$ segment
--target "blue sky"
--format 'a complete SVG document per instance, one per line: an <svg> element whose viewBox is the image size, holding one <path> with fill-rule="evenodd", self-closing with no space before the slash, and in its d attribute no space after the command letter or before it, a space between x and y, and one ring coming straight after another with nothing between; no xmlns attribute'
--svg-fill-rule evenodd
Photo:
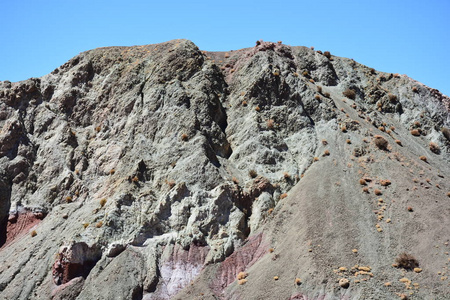
<svg viewBox="0 0 450 300"><path fill-rule="evenodd" d="M283 1L168 1L129 1L63 0L53 1L19 0L9 1L1 0L0 11L1 45L0 50L0 80L17 81L45 75L80 52L103 46L127 46L157 43L178 38L190 39L202 50L226 51L253 46L256 40L279 41L291 45L314 46L316 50L329 51L333 54L350 58L381 71L405 74L450 96L450 53L450 0L406 1L401 0L317 1L313 0Z"/></svg>

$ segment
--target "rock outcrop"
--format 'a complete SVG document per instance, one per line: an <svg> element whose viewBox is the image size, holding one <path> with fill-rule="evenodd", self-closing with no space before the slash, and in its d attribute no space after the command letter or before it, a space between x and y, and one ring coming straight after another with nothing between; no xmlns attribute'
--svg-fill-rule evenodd
<svg viewBox="0 0 450 300"><path fill-rule="evenodd" d="M450 231L450 98L404 75L379 72L354 61L304 47L292 47L279 43L258 41L255 47L228 52L201 52L190 40L176 40L156 45L101 48L81 53L48 75L15 83L0 81L0 296L7 299L391 299L402 296L412 299L444 299L450 292L448 275ZM419 272L392 265L403 251L413 256L421 267ZM245 279L237 280L238 272L247 272Z"/></svg>

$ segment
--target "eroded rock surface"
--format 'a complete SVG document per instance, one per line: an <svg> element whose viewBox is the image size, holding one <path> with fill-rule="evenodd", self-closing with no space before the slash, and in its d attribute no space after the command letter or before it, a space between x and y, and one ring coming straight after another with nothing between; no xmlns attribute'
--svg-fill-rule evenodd
<svg viewBox="0 0 450 300"><path fill-rule="evenodd" d="M82 53L47 75L15 83L0 81L0 295L6 299L322 299L392 299L405 292L413 299L438 298L450 294L448 277L450 224L450 157L449 152L450 98L403 75L378 72L354 61L305 48L260 41L254 47L230 52L202 52L189 40L175 40L156 45L100 48ZM401 252L414 253L424 272L405 274L390 265ZM246 271L249 277L238 284L236 274ZM412 277L408 284L398 281L405 275ZM338 284L342 278L349 281L344 290ZM360 271L355 265L372 267ZM376 139L387 142L380 147Z"/></svg>

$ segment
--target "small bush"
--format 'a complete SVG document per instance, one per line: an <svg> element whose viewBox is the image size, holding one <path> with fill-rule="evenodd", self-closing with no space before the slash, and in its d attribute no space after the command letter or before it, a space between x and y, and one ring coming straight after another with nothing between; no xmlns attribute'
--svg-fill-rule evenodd
<svg viewBox="0 0 450 300"><path fill-rule="evenodd" d="M330 98L330 93L328 92L324 92L323 94L326 98Z"/></svg>
<svg viewBox="0 0 450 300"><path fill-rule="evenodd" d="M414 211L413 207L409 206L408 205L407 209L409 212L413 212Z"/></svg>
<svg viewBox="0 0 450 300"><path fill-rule="evenodd" d="M166 180L165 182L169 187L171 190L175 185L175 181L171 180Z"/></svg>
<svg viewBox="0 0 450 300"><path fill-rule="evenodd" d="M103 222L102 221L98 221L100 222L96 223L96 228L101 228L103 226Z"/></svg>
<svg viewBox="0 0 450 300"><path fill-rule="evenodd" d="M71 203L72 201L72 197L71 196L67 196L65 199L67 203Z"/></svg>
<svg viewBox="0 0 450 300"><path fill-rule="evenodd" d="M446 128L447 127L442 127L441 130L442 133L447 140L450 141L450 129Z"/></svg>
<svg viewBox="0 0 450 300"><path fill-rule="evenodd" d="M329 59L331 58L331 53L328 51L326 51L322 54Z"/></svg>
<svg viewBox="0 0 450 300"><path fill-rule="evenodd" d="M243 100L245 101L242 101L242 106L246 107L248 105L247 101Z"/></svg>
<svg viewBox="0 0 450 300"><path fill-rule="evenodd" d="M291 178L289 177L291 177L289 173L285 172L284 171L283 176L286 180L289 179Z"/></svg>
<svg viewBox="0 0 450 300"><path fill-rule="evenodd" d="M318 157L314 157L313 160L314 162L319 161L319 158Z"/></svg>
<svg viewBox="0 0 450 300"><path fill-rule="evenodd" d="M321 99L320 95L317 94L314 96L315 100L320 100Z"/></svg>
<svg viewBox="0 0 450 300"><path fill-rule="evenodd" d="M321 86L317 86L316 88L318 93L322 93L322 87Z"/></svg>
<svg viewBox="0 0 450 300"><path fill-rule="evenodd" d="M360 185L366 185L367 184L366 181L367 180L361 179L359 181Z"/></svg>
<svg viewBox="0 0 450 300"><path fill-rule="evenodd" d="M344 278L341 278L339 281L339 286L341 286L341 287L346 289L347 288L348 288L350 284L348 279Z"/></svg>
<svg viewBox="0 0 450 300"><path fill-rule="evenodd" d="M419 263L415 257L410 254L403 252L397 257L395 261L399 268L403 268L407 270L412 270L415 268L419 267Z"/></svg>
<svg viewBox="0 0 450 300"><path fill-rule="evenodd" d="M270 119L266 121L267 127L267 128L272 129L274 128L274 120L272 119Z"/></svg>
<svg viewBox="0 0 450 300"><path fill-rule="evenodd" d="M387 150L388 145L388 141L383 137L380 135L375 135L374 138L374 142L376 146L377 147L382 150Z"/></svg>
<svg viewBox="0 0 450 300"><path fill-rule="evenodd" d="M181 136L181 140L184 141L188 141L189 138L187 134L183 133Z"/></svg>
<svg viewBox="0 0 450 300"><path fill-rule="evenodd" d="M347 139L346 142L347 144L351 144L351 140L349 139Z"/></svg>
<svg viewBox="0 0 450 300"><path fill-rule="evenodd" d="M402 146L402 142L399 140L395 140L395 141L398 145Z"/></svg>
<svg viewBox="0 0 450 300"><path fill-rule="evenodd" d="M430 150L434 153L437 154L441 153L440 152L440 148L436 143L432 142L430 142L429 145Z"/></svg>
<svg viewBox="0 0 450 300"><path fill-rule="evenodd" d="M256 178L257 176L257 172L256 171L252 169L253 170L249 170L249 176L252 178Z"/></svg>
<svg viewBox="0 0 450 300"><path fill-rule="evenodd" d="M132 182L137 183L139 180L140 179L136 176L134 176L131 180Z"/></svg>
<svg viewBox="0 0 450 300"><path fill-rule="evenodd" d="M248 273L244 272L239 272L237 276L238 281L239 280L244 279L248 276Z"/></svg>
<svg viewBox="0 0 450 300"><path fill-rule="evenodd" d="M380 180L380 184L383 186L387 186L391 185L391 181L389 180Z"/></svg>
<svg viewBox="0 0 450 300"><path fill-rule="evenodd" d="M295 283L296 285L300 285L301 283L301 279L299 278L295 278Z"/></svg>
<svg viewBox="0 0 450 300"><path fill-rule="evenodd" d="M397 100L397 96L393 94L389 93L388 94L388 98L390 102L396 102Z"/></svg>
<svg viewBox="0 0 450 300"><path fill-rule="evenodd" d="M425 156L421 156L418 158L425 162L427 162L427 157Z"/></svg>
<svg viewBox="0 0 450 300"><path fill-rule="evenodd" d="M417 87L413 87L412 90L414 93L418 93L418 88Z"/></svg>
<svg viewBox="0 0 450 300"><path fill-rule="evenodd" d="M32 236L30 237L34 237L38 234L37 233L34 229L33 231L31 231L30 235Z"/></svg>
<svg viewBox="0 0 450 300"><path fill-rule="evenodd" d="M362 190L364 191L362 192L369 193L369 188L368 187L364 187Z"/></svg>
<svg viewBox="0 0 450 300"><path fill-rule="evenodd" d="M311 79L308 80L312 83L315 83L314 79L311 78Z"/></svg>
<svg viewBox="0 0 450 300"><path fill-rule="evenodd" d="M276 282L279 278L279 276L274 276L273 278Z"/></svg>
<svg viewBox="0 0 450 300"><path fill-rule="evenodd" d="M385 127L381 126L379 126L378 129L383 132L385 131Z"/></svg>
<svg viewBox="0 0 450 300"><path fill-rule="evenodd" d="M85 222L82 224L84 228L87 228L89 225L89 223Z"/></svg>
<svg viewBox="0 0 450 300"><path fill-rule="evenodd" d="M256 106L255 109L258 113L261 109L259 106Z"/></svg>
<svg viewBox="0 0 450 300"><path fill-rule="evenodd" d="M304 71L303 70L302 75L306 77L310 75L309 74L308 71Z"/></svg>
<svg viewBox="0 0 450 300"><path fill-rule="evenodd" d="M114 168L110 170L109 173L111 175L115 174L115 169Z"/></svg>
<svg viewBox="0 0 450 300"><path fill-rule="evenodd" d="M232 177L232 179L233 183L238 184L239 184L239 180L235 177Z"/></svg>
<svg viewBox="0 0 450 300"><path fill-rule="evenodd" d="M344 96L350 99L354 100L356 96L356 92L354 90L347 88L349 89L346 89L343 93Z"/></svg>
<svg viewBox="0 0 450 300"><path fill-rule="evenodd" d="M284 193L280 195L280 199L283 199L287 197L287 193Z"/></svg>
<svg viewBox="0 0 450 300"><path fill-rule="evenodd" d="M375 196L376 194L377 196L382 195L382 194L381 190L377 189L375 189L374 192Z"/></svg>
<svg viewBox="0 0 450 300"><path fill-rule="evenodd" d="M100 201L100 206L103 207L104 207L105 203L106 205L107 199L106 198L102 198Z"/></svg>
<svg viewBox="0 0 450 300"><path fill-rule="evenodd" d="M330 154L329 150L325 150L322 156L329 156Z"/></svg>
<svg viewBox="0 0 450 300"><path fill-rule="evenodd" d="M247 281L247 279L240 279L242 280L238 280L238 284L240 285L244 285Z"/></svg>
<svg viewBox="0 0 450 300"><path fill-rule="evenodd" d="M343 126L342 124L341 131L345 133L346 131L347 133L347 128L344 124Z"/></svg>
<svg viewBox="0 0 450 300"><path fill-rule="evenodd" d="M327 140L323 139L322 142L323 145L327 145L328 144Z"/></svg>

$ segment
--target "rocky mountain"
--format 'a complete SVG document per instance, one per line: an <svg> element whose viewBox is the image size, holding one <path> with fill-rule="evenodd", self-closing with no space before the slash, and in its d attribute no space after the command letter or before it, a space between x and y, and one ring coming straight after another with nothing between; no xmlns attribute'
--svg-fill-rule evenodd
<svg viewBox="0 0 450 300"><path fill-rule="evenodd" d="M351 60L308 48L258 41L254 47L230 52L203 52L189 40L175 40L155 45L101 48L81 53L48 75L15 83L0 81L0 298L5 299L446 299L450 293L449 265L450 261L450 98L404 75L383 73Z"/></svg>

